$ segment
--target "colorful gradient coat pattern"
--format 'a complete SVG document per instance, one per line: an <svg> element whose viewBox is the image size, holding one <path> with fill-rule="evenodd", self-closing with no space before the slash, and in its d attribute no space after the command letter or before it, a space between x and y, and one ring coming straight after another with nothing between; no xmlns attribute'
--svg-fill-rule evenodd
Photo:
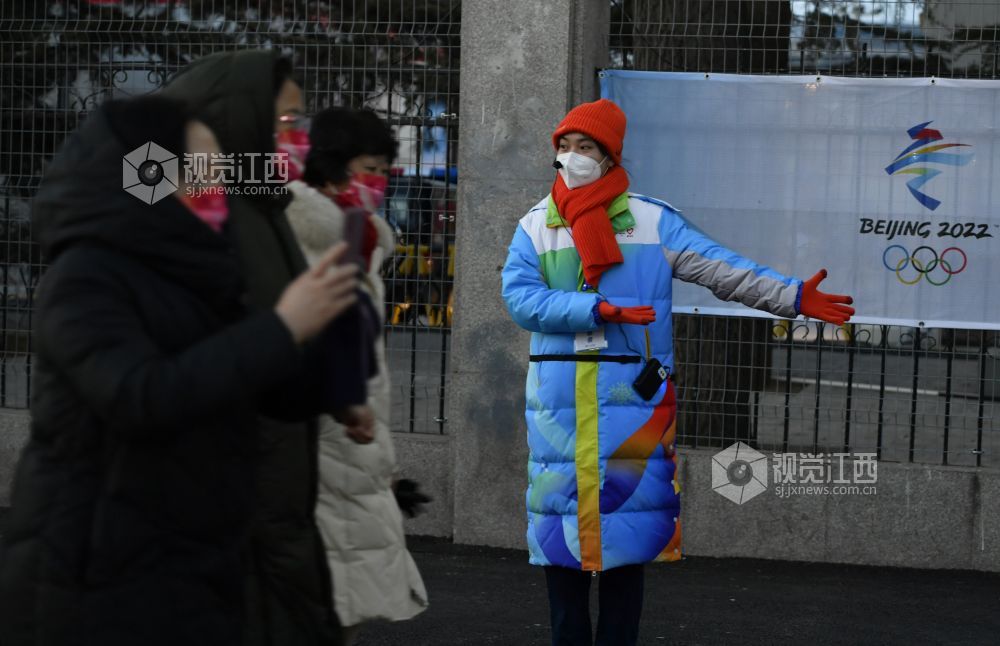
<svg viewBox="0 0 1000 646"><path fill-rule="evenodd" d="M526 415L529 451L527 502L530 563L596 571L655 560L670 561L681 558L680 489L676 480L677 459L674 451L676 404L673 385L669 380L646 402L631 387L643 366L639 363L549 360L529 363L526 388ZM502 293L512 318L531 333L530 355L573 355L576 334L598 329L593 310L601 299L622 307L653 305L658 319L648 327L651 354L672 372L671 287L673 277L708 287L722 300L734 300L780 316L795 317L801 282L755 263L718 244L694 229L669 204L639 195L623 193L608 210L625 261L602 275L599 292L584 284L578 255L569 229L548 197L519 221L502 275ZM609 347L583 353L609 355L646 355L646 327L609 324L602 326Z"/></svg>

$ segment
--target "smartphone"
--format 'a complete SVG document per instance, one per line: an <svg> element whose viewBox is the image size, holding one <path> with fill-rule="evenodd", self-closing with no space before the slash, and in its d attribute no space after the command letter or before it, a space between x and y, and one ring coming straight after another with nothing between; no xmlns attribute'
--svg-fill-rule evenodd
<svg viewBox="0 0 1000 646"><path fill-rule="evenodd" d="M362 251L366 223L370 213L359 207L353 206L344 208L344 240L348 245L348 250L340 264L354 263L363 271L367 271Z"/></svg>

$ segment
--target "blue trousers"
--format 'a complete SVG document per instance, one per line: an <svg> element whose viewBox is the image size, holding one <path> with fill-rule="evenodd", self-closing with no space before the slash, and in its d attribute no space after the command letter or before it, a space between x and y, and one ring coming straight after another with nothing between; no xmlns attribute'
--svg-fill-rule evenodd
<svg viewBox="0 0 1000 646"><path fill-rule="evenodd" d="M630 565L607 570L594 577L591 572L553 566L545 567L550 607L553 646L634 646L637 642L643 600L644 572L642 565ZM589 604L589 591L593 578L599 578L599 606L596 641L593 636Z"/></svg>

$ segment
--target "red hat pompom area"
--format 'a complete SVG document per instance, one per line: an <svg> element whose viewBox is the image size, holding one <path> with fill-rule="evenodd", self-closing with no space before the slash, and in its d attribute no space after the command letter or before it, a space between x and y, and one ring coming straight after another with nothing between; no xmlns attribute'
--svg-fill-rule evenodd
<svg viewBox="0 0 1000 646"><path fill-rule="evenodd" d="M620 164L626 127L626 117L623 111L613 102L607 99L600 99L593 102L580 104L571 110L560 123L552 135L553 147L558 148L560 137L575 132L584 134L600 144L616 164Z"/></svg>

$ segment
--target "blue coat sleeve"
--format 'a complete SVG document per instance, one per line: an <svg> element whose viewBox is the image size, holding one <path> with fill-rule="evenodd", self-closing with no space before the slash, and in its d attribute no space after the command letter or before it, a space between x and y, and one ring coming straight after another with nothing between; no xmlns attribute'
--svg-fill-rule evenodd
<svg viewBox="0 0 1000 646"><path fill-rule="evenodd" d="M538 257L530 238L519 224L509 248L509 254L502 272L502 294L507 307L514 321L523 328L533 332L557 334L562 333L575 333L598 328L593 312L601 298L596 293L570 292L549 288L545 281Z"/></svg>

